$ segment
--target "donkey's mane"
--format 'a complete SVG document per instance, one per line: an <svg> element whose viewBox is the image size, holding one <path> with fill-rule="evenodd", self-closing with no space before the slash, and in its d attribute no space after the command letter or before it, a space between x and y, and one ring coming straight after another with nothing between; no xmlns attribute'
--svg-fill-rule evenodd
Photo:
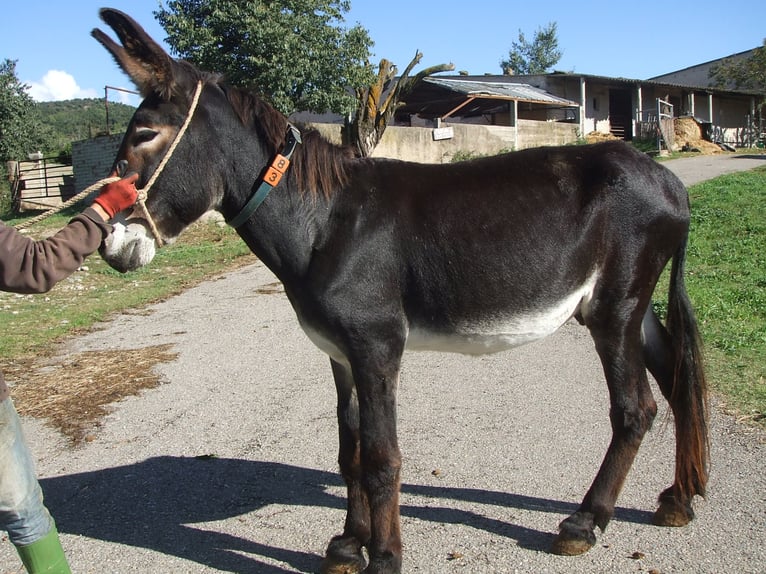
<svg viewBox="0 0 766 574"><path fill-rule="evenodd" d="M302 144L298 145L292 158L291 169L300 190L327 197L345 185L348 179L348 165L354 156L350 147L336 145L329 141L315 129L302 126L301 131ZM281 150L284 144L288 125L288 119L264 99L252 91L230 86L219 80L219 87L224 90L232 108L244 125L254 129L266 146L269 155L273 156Z"/></svg>

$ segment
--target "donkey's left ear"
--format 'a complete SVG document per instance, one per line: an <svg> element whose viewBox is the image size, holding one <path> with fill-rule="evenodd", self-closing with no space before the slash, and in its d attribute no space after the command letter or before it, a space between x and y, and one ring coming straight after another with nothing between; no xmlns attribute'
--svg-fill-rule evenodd
<svg viewBox="0 0 766 574"><path fill-rule="evenodd" d="M99 11L102 20L112 28L122 42L122 46L113 41L110 37L99 29L93 29L91 35L101 43L112 55L120 68L128 75L138 88L144 98L155 92L165 99L169 99L173 91L173 71L174 61L131 17L115 9L104 8Z"/></svg>

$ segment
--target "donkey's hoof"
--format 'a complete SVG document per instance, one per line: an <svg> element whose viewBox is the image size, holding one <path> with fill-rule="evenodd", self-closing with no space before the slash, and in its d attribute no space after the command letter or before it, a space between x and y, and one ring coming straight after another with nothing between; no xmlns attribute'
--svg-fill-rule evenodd
<svg viewBox="0 0 766 574"><path fill-rule="evenodd" d="M691 520L685 514L674 509L668 510L662 507L660 507L654 514L652 518L652 524L664 527L681 527L687 525Z"/></svg>
<svg viewBox="0 0 766 574"><path fill-rule="evenodd" d="M322 562L320 569L320 574L359 574L364 567L364 562L348 563L338 563L325 557Z"/></svg>
<svg viewBox="0 0 766 574"><path fill-rule="evenodd" d="M358 574L365 568L366 562L360 545L355 539L351 538L336 537L330 543L320 568L320 574Z"/></svg>
<svg viewBox="0 0 766 574"><path fill-rule="evenodd" d="M551 547L551 552L554 554L566 556L575 556L583 554L592 548L595 543L595 539L593 542L580 538L569 538L562 533L560 533L554 540Z"/></svg>
<svg viewBox="0 0 766 574"><path fill-rule="evenodd" d="M690 503L680 503L669 489L660 495L659 502L659 507L653 516L652 523L657 526L674 527L681 527L687 525L694 517L694 513Z"/></svg>
<svg viewBox="0 0 766 574"><path fill-rule="evenodd" d="M585 526L576 524L576 521L568 519L560 524L560 531L554 540L551 547L551 552L558 555L573 556L579 555L585 553L596 544L596 538L593 530Z"/></svg>

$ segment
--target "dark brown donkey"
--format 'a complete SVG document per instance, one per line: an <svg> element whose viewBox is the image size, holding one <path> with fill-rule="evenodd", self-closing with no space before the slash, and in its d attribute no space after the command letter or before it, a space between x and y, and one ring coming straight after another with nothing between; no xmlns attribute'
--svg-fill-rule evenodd
<svg viewBox="0 0 766 574"><path fill-rule="evenodd" d="M622 142L528 150L448 165L425 165L387 159L357 158L308 129L300 133L280 113L254 93L227 85L221 78L170 58L129 16L106 8L100 15L119 37L121 45L99 30L92 32L139 88L144 99L132 119L115 162L124 173L136 171L145 187L172 145L172 155L148 193L144 212L130 214L117 224L101 255L114 267L125 272L149 263L157 247L173 239L210 208L220 211L250 248L281 280L303 330L330 359L338 397L339 461L349 497L344 531L330 541L322 567L324 572L396 573L402 569L402 549L398 503L401 459L396 430L396 390L404 349L446 350L470 354L497 352L550 335L573 316L590 331L602 364L610 395L612 438L601 467L578 510L560 524L552 552L578 555L595 544L595 527L605 528L637 451L657 412L646 372L653 374L674 415L677 441L675 481L661 495L656 524L680 526L692 519L692 498L705 493L708 453L705 386L696 325L684 285L684 263L689 224L689 199L678 178L643 154ZM671 261L667 323L663 326L652 309L651 298L661 271ZM176 142L187 118L189 128Z"/></svg>

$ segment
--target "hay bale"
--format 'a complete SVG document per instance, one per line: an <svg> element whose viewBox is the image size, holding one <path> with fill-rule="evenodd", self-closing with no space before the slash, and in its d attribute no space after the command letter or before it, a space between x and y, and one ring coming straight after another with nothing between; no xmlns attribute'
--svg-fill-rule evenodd
<svg viewBox="0 0 766 574"><path fill-rule="evenodd" d="M678 149L685 150L694 150L704 154L716 154L722 152L721 148L717 145L704 139L701 126L695 118L691 117L681 117L679 118L674 118L675 143Z"/></svg>
<svg viewBox="0 0 766 574"><path fill-rule="evenodd" d="M692 141L697 141L702 139L702 129L698 122L692 117L682 117L678 118L674 118L674 129L676 142L683 146L684 143Z"/></svg>

